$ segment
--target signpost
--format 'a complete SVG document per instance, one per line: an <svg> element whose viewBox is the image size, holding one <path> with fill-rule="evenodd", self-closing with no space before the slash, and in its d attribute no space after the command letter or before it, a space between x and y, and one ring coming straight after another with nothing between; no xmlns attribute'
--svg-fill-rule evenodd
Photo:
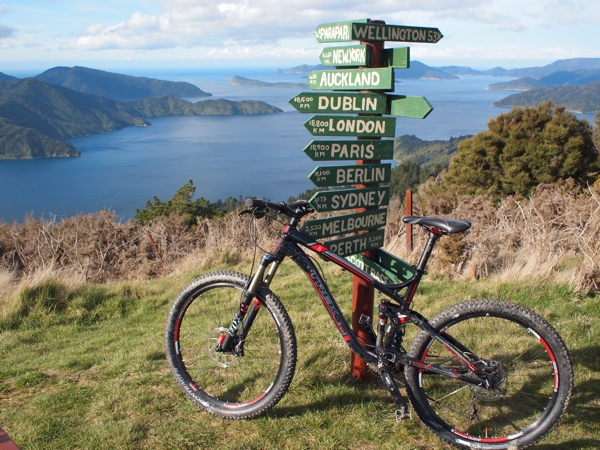
<svg viewBox="0 0 600 450"><path fill-rule="evenodd" d="M389 68L342 69L340 70L322 70L312 71L306 81L311 88L317 90L369 90L394 91L394 75L393 68Z"/></svg>
<svg viewBox="0 0 600 450"><path fill-rule="evenodd" d="M318 212L338 211L342 210L358 208L377 208L388 205L390 197L389 186L374 188L365 188L341 190L321 191L314 194L309 201L309 204Z"/></svg>
<svg viewBox="0 0 600 450"><path fill-rule="evenodd" d="M358 141L340 140L312 140L303 151L314 161L330 161L353 160L370 160L393 159L394 140L362 140Z"/></svg>
<svg viewBox="0 0 600 450"><path fill-rule="evenodd" d="M339 166L317 166L309 176L309 178L317 187L340 186L355 184L370 184L389 183L391 176L391 164L365 164L361 165Z"/></svg>
<svg viewBox="0 0 600 450"><path fill-rule="evenodd" d="M384 227L387 221L387 209L379 209L372 211L366 211L361 213L347 214L312 220L306 222L300 231L305 234L315 239L322 239L328 237L340 235Z"/></svg>
<svg viewBox="0 0 600 450"><path fill-rule="evenodd" d="M427 43L437 43L443 36L437 28L388 25L381 21L360 20L320 24L313 34L319 43L361 41L356 45L327 47L321 52L320 59L323 66L338 69L313 71L306 80L313 91L335 91L331 92L302 92L288 102L299 112L316 114L303 124L313 136L331 136L356 137L354 141L341 139L312 141L303 150L313 161L356 161L356 165L318 165L308 177L318 187L356 186L350 189L319 191L308 201L316 212L355 210L351 213L307 221L301 231L317 240L340 236L323 244L348 259L378 279L387 283L398 283L411 278L413 267L383 250L387 212L383 207L390 203L390 187L381 185L389 182L391 177L391 164L380 164L381 160L393 158L394 141L381 139L395 136L396 117L426 118L433 108L424 97L385 94L395 90L394 69L410 68L410 51L408 47L384 49L384 41ZM352 326L359 339L369 339L359 322L360 316L373 316L374 291L372 286L354 276L353 283ZM370 373L363 360L352 354L352 375L364 380L369 379Z"/></svg>
<svg viewBox="0 0 600 450"><path fill-rule="evenodd" d="M352 66L368 66L370 57L369 48L367 45L357 45L353 46L331 47L326 48L321 52L320 57L321 64L324 66L333 66L337 67Z"/></svg>
<svg viewBox="0 0 600 450"><path fill-rule="evenodd" d="M297 111L303 113L364 114L385 114L388 108L388 99L385 95L369 93L324 93L303 92L288 101Z"/></svg>
<svg viewBox="0 0 600 450"><path fill-rule="evenodd" d="M359 116L355 117L320 115L315 115L304 124L305 128L314 136L354 136L383 137L393 137L395 133L396 119L377 116Z"/></svg>

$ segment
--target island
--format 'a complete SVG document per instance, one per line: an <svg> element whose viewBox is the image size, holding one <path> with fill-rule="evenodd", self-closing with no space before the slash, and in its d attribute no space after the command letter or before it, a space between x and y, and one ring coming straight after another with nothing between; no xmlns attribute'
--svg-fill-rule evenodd
<svg viewBox="0 0 600 450"><path fill-rule="evenodd" d="M308 88L308 85L304 83L276 82L273 83L250 79L237 75L232 78L228 80L228 84L232 85L245 86L255 87L278 88L286 88L303 89Z"/></svg>
<svg viewBox="0 0 600 450"><path fill-rule="evenodd" d="M551 101L555 104L560 105L564 105L568 111L581 113L586 112L592 112L600 110L600 80L580 86L573 86L563 85L544 88L531 89L525 92L511 95L493 104L494 106L503 107L530 106L535 106L542 102Z"/></svg>
<svg viewBox="0 0 600 450"><path fill-rule="evenodd" d="M166 116L201 115L267 114L283 112L282 110L266 103L257 101L243 101L235 102L222 99L201 100L195 103L185 100L168 96L121 102L97 95L80 92L58 85L46 83L34 78L12 81L0 81L0 159L23 159L45 157L57 157L80 156L79 150L64 140L71 137L92 135L125 128L131 126L150 126L146 118Z"/></svg>
<svg viewBox="0 0 600 450"><path fill-rule="evenodd" d="M73 67L56 67L39 74L34 78L47 83L62 86L73 90L97 95L114 100L122 101L164 96L193 98L198 97L208 97L212 94L203 91L193 84L186 82L176 82L144 77L136 77L83 67L77 66Z"/></svg>

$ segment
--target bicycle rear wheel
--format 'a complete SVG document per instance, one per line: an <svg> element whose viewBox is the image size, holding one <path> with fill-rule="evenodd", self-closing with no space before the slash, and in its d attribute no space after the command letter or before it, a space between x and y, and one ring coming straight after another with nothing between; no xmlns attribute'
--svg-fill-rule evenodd
<svg viewBox="0 0 600 450"><path fill-rule="evenodd" d="M205 275L190 283L175 300L167 320L166 335L166 351L171 370L178 384L188 398L200 407L213 414L224 418L245 419L259 416L274 406L286 392L294 375L297 352L294 331L287 312L277 297L263 285L258 291L252 307L259 310L244 343L242 355L231 352L217 352L216 347L220 337L226 333L239 306L244 290L249 280L247 275L231 272L219 272Z"/></svg>
<svg viewBox="0 0 600 450"><path fill-rule="evenodd" d="M482 299L469 301L452 306L434 317L430 323L435 329L451 336L482 359L500 364L500 370L491 389L485 389L465 383L459 380L414 367L406 367L407 391L415 412L428 428L445 441L457 447L490 449L525 448L542 438L556 426L569 404L573 382L572 366L565 344L555 330L540 316L522 306L499 300ZM436 364L469 375L473 374L448 350L421 330L417 335L408 352L410 356L430 365Z"/></svg>

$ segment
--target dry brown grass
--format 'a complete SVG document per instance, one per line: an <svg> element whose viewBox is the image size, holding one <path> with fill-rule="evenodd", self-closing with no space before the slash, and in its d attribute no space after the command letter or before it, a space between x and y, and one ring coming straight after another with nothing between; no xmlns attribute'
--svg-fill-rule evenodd
<svg viewBox="0 0 600 450"><path fill-rule="evenodd" d="M250 219L232 214L211 220L201 219L194 228L187 226L182 218L174 216L160 218L148 226L140 227L135 221L119 222L113 212L103 211L97 213L60 219L40 220L29 219L23 224L0 223L0 301L8 299L10 293L24 286L32 286L41 279L51 276L73 289L87 282L101 283L125 280L144 280L159 277L182 270L210 268L216 265L235 264L252 254L254 246L249 237ZM600 286L600 186L582 190L574 182L540 186L530 198L509 197L497 204L485 197L464 197L451 202L439 195L432 195L425 184L415 197L415 214L469 219L474 223L469 233L443 238L430 264L430 270L442 273L454 279L476 279L482 277L497 277L504 280L534 277L568 283L576 291L598 290ZM399 198L393 198L388 210L388 224L386 228L386 249L412 263L416 263L425 240L425 233L415 230L415 251L408 255L405 248L404 210ZM279 224L261 220L252 234L263 249L272 249L281 229Z"/></svg>
<svg viewBox="0 0 600 450"><path fill-rule="evenodd" d="M487 197L461 197L454 205L438 195L431 195L427 185L423 186L417 197L417 214L468 219L474 223L472 229L467 233L442 239L436 257L432 261L432 267L454 278L468 280L491 276L503 279L517 279L529 277L546 278L568 283L572 289L582 292L600 289L600 187L591 187L582 190L575 182L570 180L556 184L540 185L530 198L507 197L497 204ZM402 240L402 244L390 249L401 257L414 258L417 255L406 255ZM425 238L424 233L416 233L419 241L417 248L421 249Z"/></svg>

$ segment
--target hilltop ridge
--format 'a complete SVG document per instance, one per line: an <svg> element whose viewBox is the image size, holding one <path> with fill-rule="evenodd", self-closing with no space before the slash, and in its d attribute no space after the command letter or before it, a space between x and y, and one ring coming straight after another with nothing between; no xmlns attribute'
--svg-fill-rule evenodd
<svg viewBox="0 0 600 450"><path fill-rule="evenodd" d="M208 97L212 94L203 91L190 83L168 81L144 77L136 77L83 67L77 66L73 67L54 67L34 77L47 83L62 86L80 92L93 94L119 101L140 99L144 98L168 96L175 97Z"/></svg>
<svg viewBox="0 0 600 450"><path fill-rule="evenodd" d="M196 103L170 97L150 98L125 102L120 102L97 95L75 91L61 86L46 83L33 77L15 81L0 81L0 159L13 159L67 156L80 156L75 146L63 140L70 137L84 136L122 129L131 126L147 126L151 124L144 117L174 116L183 115L218 115L279 113L280 109L262 102L254 101L232 102L224 99L200 101Z"/></svg>

